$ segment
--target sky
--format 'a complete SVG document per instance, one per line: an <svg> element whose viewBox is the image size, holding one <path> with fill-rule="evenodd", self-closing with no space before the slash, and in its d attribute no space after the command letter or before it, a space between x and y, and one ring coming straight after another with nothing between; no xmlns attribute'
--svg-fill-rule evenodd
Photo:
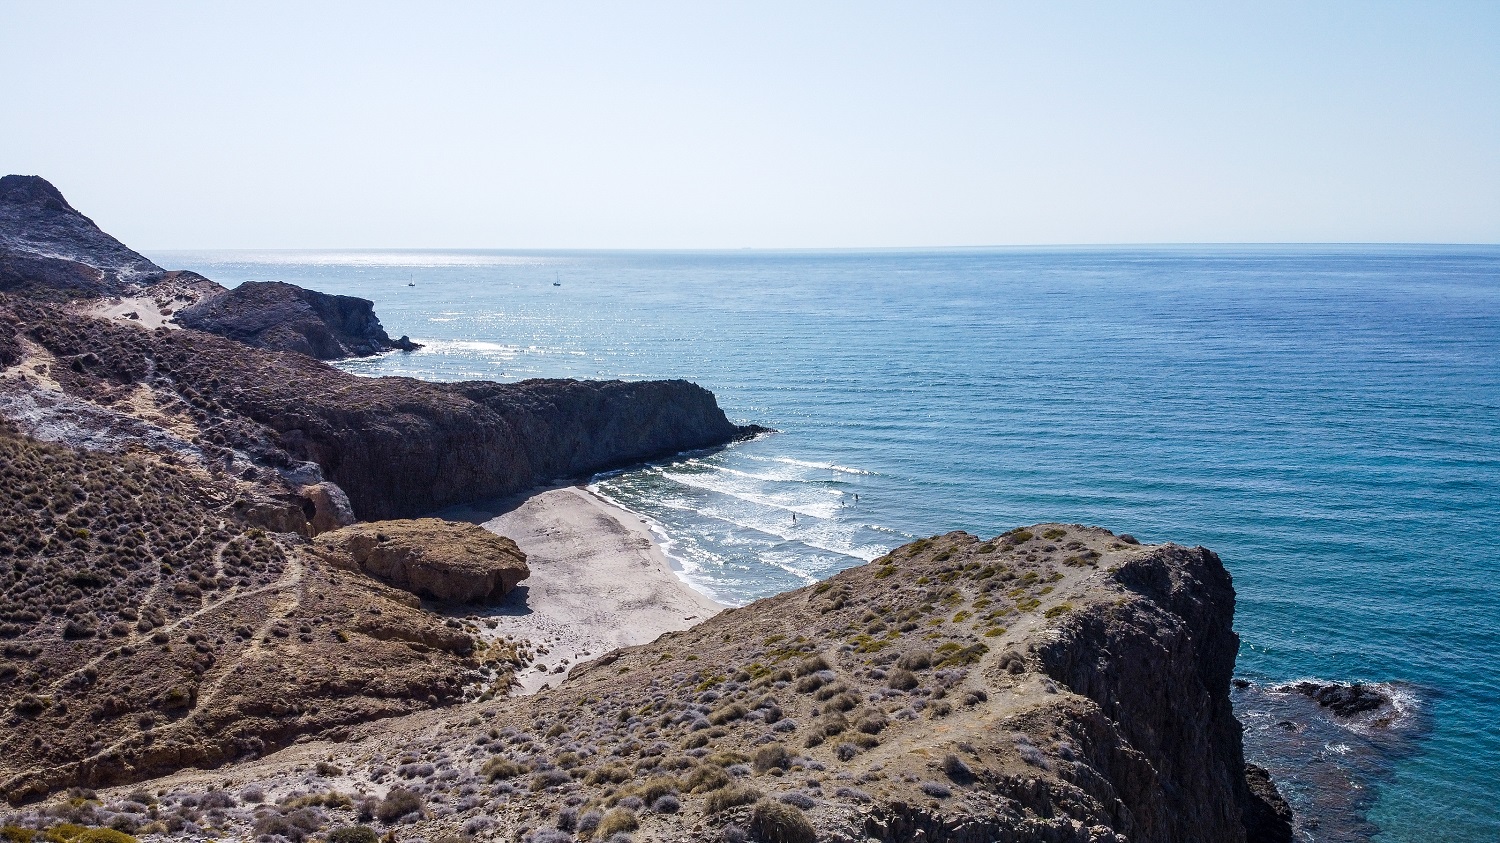
<svg viewBox="0 0 1500 843"><path fill-rule="evenodd" d="M1500 243L1500 3L1065 3L698 2L124 3L0 0L0 171L43 175L104 228L135 248L825 248L1225 242L1395 242Z"/></svg>

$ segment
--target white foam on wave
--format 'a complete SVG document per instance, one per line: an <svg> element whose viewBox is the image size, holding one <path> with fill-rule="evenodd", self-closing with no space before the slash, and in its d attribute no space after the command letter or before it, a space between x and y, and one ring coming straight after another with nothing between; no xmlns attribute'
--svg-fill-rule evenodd
<svg viewBox="0 0 1500 843"><path fill-rule="evenodd" d="M762 473L746 471L697 459L687 461L687 464L699 466L729 475L771 483L817 484L821 485L841 481L825 479L809 479L784 472ZM844 494L836 491L835 494Z"/></svg>
<svg viewBox="0 0 1500 843"><path fill-rule="evenodd" d="M728 483L716 482L713 474L696 474L676 472L663 470L660 476L683 485L726 496L765 507L805 516L826 519L833 518L839 507L831 502L789 502L776 499L769 495L756 493L737 488Z"/></svg>
<svg viewBox="0 0 1500 843"><path fill-rule="evenodd" d="M763 457L746 453L748 458L760 461L781 463L787 465L793 465L811 469L825 470L852 475L874 476L876 472L836 464L831 462L823 463L809 461L786 457Z"/></svg>

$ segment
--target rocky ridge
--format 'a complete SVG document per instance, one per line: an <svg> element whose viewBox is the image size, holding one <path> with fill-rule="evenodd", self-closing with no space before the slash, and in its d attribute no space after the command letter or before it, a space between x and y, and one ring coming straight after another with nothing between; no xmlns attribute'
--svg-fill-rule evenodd
<svg viewBox="0 0 1500 843"><path fill-rule="evenodd" d="M101 230L92 220L75 210L52 184L37 176L9 175L0 177L0 291L23 289L31 293L55 296L117 296L161 280L167 272Z"/></svg>
<svg viewBox="0 0 1500 843"><path fill-rule="evenodd" d="M984 541L960 532L921 540L816 585L729 610L693 628L577 666L561 687L535 697L472 703L352 730L341 743L311 743L252 764L158 779L149 790L102 792L90 818L148 835L193 825L218 837L278 833L293 840L358 825L402 839L450 836L542 842L611 839L808 841L1288 841L1270 821L1286 811L1270 782L1244 764L1226 695L1233 661L1233 587L1217 556L1202 548L1133 545L1100 528L1042 523ZM213 793L223 794L215 810L197 809Z"/></svg>

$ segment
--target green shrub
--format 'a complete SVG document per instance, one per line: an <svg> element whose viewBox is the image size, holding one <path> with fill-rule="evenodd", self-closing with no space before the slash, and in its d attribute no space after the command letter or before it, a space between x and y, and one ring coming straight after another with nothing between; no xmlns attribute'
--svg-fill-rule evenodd
<svg viewBox="0 0 1500 843"><path fill-rule="evenodd" d="M1062 603L1048 609L1044 614L1045 618L1052 619L1072 611L1073 607L1067 603Z"/></svg>
<svg viewBox="0 0 1500 843"><path fill-rule="evenodd" d="M420 811L423 806L423 800L420 795L408 789L398 787L392 789L376 808L375 816L383 822L389 824L410 813Z"/></svg>
<svg viewBox="0 0 1500 843"><path fill-rule="evenodd" d="M773 768L785 769L790 766L791 756L784 745L777 743L773 743L761 747L755 753L753 759L753 767L758 772L764 772Z"/></svg>
<svg viewBox="0 0 1500 843"><path fill-rule="evenodd" d="M496 757L487 761L480 770L481 774L485 776L489 782L494 782L500 779L514 778L520 775L525 771L522 767L506 758Z"/></svg>
<svg viewBox="0 0 1500 843"><path fill-rule="evenodd" d="M732 781L723 768L716 765L700 765L692 770L683 781L683 788L691 793L713 791L728 786Z"/></svg>
<svg viewBox="0 0 1500 843"><path fill-rule="evenodd" d="M710 723L714 725L722 725L742 718L749 712L743 704L733 703L713 711L708 718Z"/></svg>
<svg viewBox="0 0 1500 843"><path fill-rule="evenodd" d="M37 834L34 830L12 825L7 825L0 828L0 840L4 840L7 843L31 843Z"/></svg>
<svg viewBox="0 0 1500 843"><path fill-rule="evenodd" d="M87 829L72 838L72 843L137 843L137 839L133 836L112 828L101 828Z"/></svg>

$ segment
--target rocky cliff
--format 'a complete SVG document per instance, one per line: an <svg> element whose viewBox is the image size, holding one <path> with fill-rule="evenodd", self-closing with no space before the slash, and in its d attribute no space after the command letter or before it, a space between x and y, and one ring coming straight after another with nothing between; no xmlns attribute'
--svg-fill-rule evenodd
<svg viewBox="0 0 1500 843"><path fill-rule="evenodd" d="M259 348L296 352L324 360L366 356L395 349L412 350L421 347L404 336L394 341L384 331L369 299L327 294L280 282L246 282L231 290L207 297L177 313L177 321L181 326L224 336Z"/></svg>
<svg viewBox="0 0 1500 843"><path fill-rule="evenodd" d="M530 841L605 840L622 831L648 840L925 841L932 843L1216 843L1289 841L1274 786L1241 762L1238 727L1227 713L1234 592L1218 557L1203 548L1138 545L1096 527L1041 523L984 540L959 532L920 540L815 585L723 612L696 627L577 666L562 686L536 697L476 703L353 731L348 742L312 744L253 766L177 776L155 787L193 797L227 782L252 785L266 797L266 807L207 818L242 837L302 821L303 833L361 823L429 839L457 833ZM314 817L296 813L311 797L327 809ZM105 807L92 821L113 822L123 808ZM316 759L338 773L307 772Z"/></svg>
<svg viewBox="0 0 1500 843"><path fill-rule="evenodd" d="M159 427L169 421L212 463L289 487L331 481L344 489L357 517L368 520L418 516L456 503L511 494L554 479L577 477L686 450L721 445L761 429L729 423L710 392L685 381L615 382L554 381L436 384L402 378L364 378L348 374L300 354L265 351L197 331L145 330L34 303L23 307L0 299L0 321L14 326L19 337L55 364L48 369L59 393L74 401L139 416ZM11 380L1 391L36 393L40 383Z"/></svg>
<svg viewBox="0 0 1500 843"><path fill-rule="evenodd" d="M37 176L7 175L0 179L0 290L53 301L97 300L114 315L148 324L160 316L174 317L183 326L224 336L256 347L302 353L320 359L337 359L420 347L405 337L393 341L382 327L370 301L354 297L330 295L279 282L249 282L230 291L196 273L164 270L100 229L92 220L75 210L52 184Z"/></svg>

